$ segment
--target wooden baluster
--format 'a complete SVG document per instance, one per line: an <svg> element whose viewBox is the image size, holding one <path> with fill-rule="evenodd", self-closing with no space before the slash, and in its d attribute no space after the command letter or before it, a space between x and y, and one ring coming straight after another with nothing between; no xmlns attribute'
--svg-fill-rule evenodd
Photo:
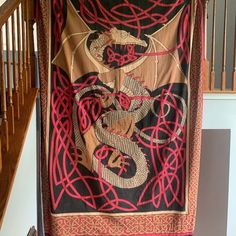
<svg viewBox="0 0 236 236"><path fill-rule="evenodd" d="M0 140L0 173L1 175L2 167L2 150L1 141L1 137Z"/></svg>
<svg viewBox="0 0 236 236"><path fill-rule="evenodd" d="M34 32L33 26L35 22L35 1L29 0L26 1L27 5L27 20L26 18L27 24L27 31L28 55L28 62L29 70L30 74L29 77L31 81L29 84L31 84L32 88L36 86L35 75L35 59L34 40L34 36L33 32Z"/></svg>
<svg viewBox="0 0 236 236"><path fill-rule="evenodd" d="M19 91L19 83L18 78L19 78L17 73L16 56L16 51L15 28L15 14L14 11L11 17L12 23L12 53L13 69L13 73L14 91L14 105L16 118L19 120L20 118L20 108Z"/></svg>
<svg viewBox="0 0 236 236"><path fill-rule="evenodd" d="M210 81L210 90L213 91L215 90L215 41L216 25L216 0L213 0L213 18L212 23L213 21L212 26L212 40L211 57L211 64Z"/></svg>
<svg viewBox="0 0 236 236"><path fill-rule="evenodd" d="M4 57L3 44L3 40L2 27L0 30L0 77L1 95L1 106L2 118L2 122L1 126L2 128L1 132L2 136L1 138L2 142L2 150L4 151L8 151L9 149L9 140L8 127L7 110L7 106L6 89L5 70Z"/></svg>
<svg viewBox="0 0 236 236"><path fill-rule="evenodd" d="M236 91L236 15L235 17L235 28L234 43L234 61L233 76L233 91Z"/></svg>
<svg viewBox="0 0 236 236"><path fill-rule="evenodd" d="M20 21L20 8L18 5L17 12L17 36L18 54L18 69L19 87L20 95L21 105L24 105L24 85L22 77L23 68L22 67L22 53L21 36L22 34L20 26L21 26Z"/></svg>
<svg viewBox="0 0 236 236"><path fill-rule="evenodd" d="M204 59L205 65L204 64L205 68L205 77L203 87L204 85L204 91L209 91L209 60L207 58L207 28L208 12L208 2L210 1L206 0L205 5L205 10L204 8L205 12L205 61Z"/></svg>
<svg viewBox="0 0 236 236"><path fill-rule="evenodd" d="M30 52L29 35L29 22L28 17L29 13L28 0L25 0L24 8L25 18L24 17L26 24L26 55L27 71L28 87L31 88L31 73L30 56Z"/></svg>
<svg viewBox="0 0 236 236"><path fill-rule="evenodd" d="M8 101L9 105L8 110L9 114L8 118L9 122L9 132L10 134L14 134L15 131L14 126L14 108L13 104L12 87L12 73L11 66L10 49L10 43L9 28L9 24L7 19L6 24L6 40L7 58L7 80L8 90L7 88L8 94Z"/></svg>
<svg viewBox="0 0 236 236"><path fill-rule="evenodd" d="M222 65L221 82L221 89L224 91L226 88L226 42L227 26L227 0L225 0L224 13L224 30L223 35L224 33L223 38L223 46L222 61Z"/></svg>
<svg viewBox="0 0 236 236"><path fill-rule="evenodd" d="M22 23L22 39L23 55L23 77L25 89L25 93L28 94L28 75L27 70L28 72L27 63L27 58L26 43L25 26L25 22L24 20L25 16L24 18L25 12L24 7L25 1L22 1L21 6Z"/></svg>

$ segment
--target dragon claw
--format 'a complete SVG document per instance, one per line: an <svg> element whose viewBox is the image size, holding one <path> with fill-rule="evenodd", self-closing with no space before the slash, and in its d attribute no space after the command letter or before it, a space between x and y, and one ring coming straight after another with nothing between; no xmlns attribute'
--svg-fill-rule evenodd
<svg viewBox="0 0 236 236"><path fill-rule="evenodd" d="M115 150L110 157L108 162L108 166L111 168L120 168L120 169L125 166L130 166L130 164L127 160L131 159L131 157L127 156L121 156L119 151Z"/></svg>

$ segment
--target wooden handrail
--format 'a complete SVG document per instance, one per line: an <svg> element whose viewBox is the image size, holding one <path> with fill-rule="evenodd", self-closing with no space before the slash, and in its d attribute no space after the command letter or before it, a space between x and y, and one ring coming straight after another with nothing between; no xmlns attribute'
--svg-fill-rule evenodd
<svg viewBox="0 0 236 236"><path fill-rule="evenodd" d="M0 8L0 27L2 27L12 14L22 1L23 0L9 0L11 1L7 0L9 1L4 2L2 6Z"/></svg>
<svg viewBox="0 0 236 236"><path fill-rule="evenodd" d="M34 44L33 36L34 12L34 7L33 0L7 0L0 8L0 96L0 105L1 103L0 116L1 120L0 125L0 190L0 228L13 183L16 171L23 147L27 129L35 102L37 93L37 88L35 88L35 67ZM5 38L6 45L2 44Z"/></svg>

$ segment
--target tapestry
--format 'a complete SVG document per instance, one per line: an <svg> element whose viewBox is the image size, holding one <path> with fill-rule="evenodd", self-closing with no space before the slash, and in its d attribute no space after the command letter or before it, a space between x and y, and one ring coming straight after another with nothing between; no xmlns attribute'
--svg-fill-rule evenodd
<svg viewBox="0 0 236 236"><path fill-rule="evenodd" d="M194 230L198 185L201 131L202 99L202 58L204 51L203 38L204 10L202 1L198 0L53 0L39 2L38 31L40 76L41 80L42 132L43 147L42 152L42 168L44 215L44 233L49 236L109 236L124 236L128 235L139 236L192 236Z"/></svg>

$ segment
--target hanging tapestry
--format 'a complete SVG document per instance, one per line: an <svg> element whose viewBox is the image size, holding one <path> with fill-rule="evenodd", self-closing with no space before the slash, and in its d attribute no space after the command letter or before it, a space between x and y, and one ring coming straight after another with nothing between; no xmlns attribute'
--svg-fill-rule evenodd
<svg viewBox="0 0 236 236"><path fill-rule="evenodd" d="M129 236L191 236L194 230L199 169L202 97L201 83L202 73L203 36L203 3L199 0L51 0L49 5L47 1L40 1L40 13L38 21L38 31L40 58L41 93L43 125L42 176L43 183L44 227L47 236Z"/></svg>

